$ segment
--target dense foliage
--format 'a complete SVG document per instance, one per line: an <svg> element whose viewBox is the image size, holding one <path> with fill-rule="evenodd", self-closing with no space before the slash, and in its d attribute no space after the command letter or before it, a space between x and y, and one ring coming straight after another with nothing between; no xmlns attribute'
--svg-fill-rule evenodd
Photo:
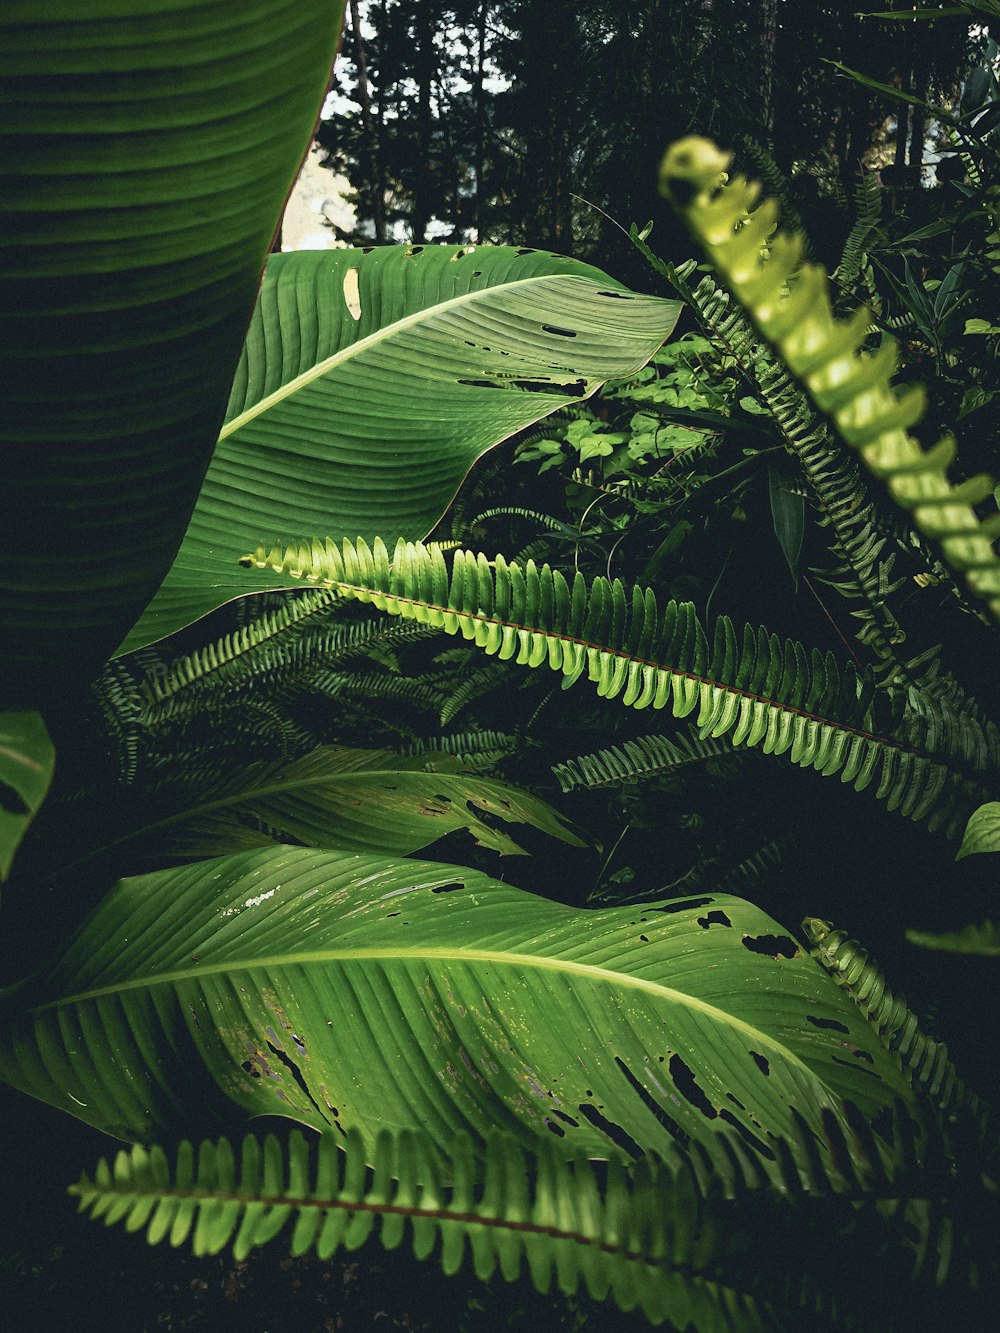
<svg viewBox="0 0 1000 1333"><path fill-rule="evenodd" d="M280 1236L298 1260L378 1241L480 1279L531 1280L552 1320L707 1330L984 1327L996 1292L996 1135L985 1095L997 1091L987 1015L997 938L983 891L1000 841L997 535L995 365L999 282L996 46L947 21L852 20L837 6L816 7L812 32L843 65L837 114L794 60L787 4L508 5L348 4L359 110L338 128L378 241L404 218L412 244L271 257L255 299L253 286L338 35L319 5L292 24L279 0L236 14L221 0L194 0L181 19L110 0L84 21L47 2L6 18L11 85L30 101L64 74L90 185L55 223L30 116L10 141L11 261L3 290L29 395L6 423L11 523L44 514L42 552L2 581L0 876L5 877L0 1076L12 1087L130 1146L71 1187L83 1210L209 1257L232 1245L237 1263ZM639 292L612 278L607 237L572 198L616 163L640 183L650 143L620 144L622 101L650 131L716 129L755 158L793 217L839 206L860 148L892 140L895 99L895 175L864 173L825 269L710 141L686 136L664 158L660 188L679 222L627 231ZM198 193L204 156L251 161L274 119L249 208ZM925 136L946 150L939 185L917 184ZM732 94L721 98L707 51L732 59ZM154 214L175 224L155 254L142 250ZM115 115L121 150L107 166L96 143ZM68 172L60 111L49 165ZM172 78L146 104L150 62ZM254 65L230 80L227 43ZM142 207L121 204L142 163ZM653 214L638 195L619 202L627 217ZM969 449L940 434L975 423ZM447 215L450 244L425 243ZM491 69L515 81L486 96ZM501 228L510 245L468 244ZM744 143L756 123L772 153Z"/></svg>

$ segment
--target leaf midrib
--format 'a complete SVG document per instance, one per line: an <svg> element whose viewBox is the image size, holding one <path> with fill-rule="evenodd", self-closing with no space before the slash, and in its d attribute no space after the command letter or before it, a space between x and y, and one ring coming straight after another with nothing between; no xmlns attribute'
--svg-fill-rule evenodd
<svg viewBox="0 0 1000 1333"><path fill-rule="evenodd" d="M496 283L421 309L379 329L309 368L225 424L218 437L220 443L255 419L308 385L323 377L338 366L382 342L445 312L487 298L490 294L506 293L525 287L553 281L581 284L595 291L601 290L601 285L591 278L575 274L544 274L505 283Z"/></svg>
<svg viewBox="0 0 1000 1333"><path fill-rule="evenodd" d="M455 963L492 963L504 967L558 972L583 977L596 984L613 984L625 989L639 990L660 1000L694 1010L716 1022L737 1030L754 1042L763 1044L803 1071L809 1079L818 1078L805 1062L776 1038L709 1002L653 981L589 964L551 957L477 948L451 948L415 945L409 948L366 947L347 950L322 950L201 965L161 973L154 976L113 982L49 1002L26 1011L26 1015L35 1016L71 1005L78 1005L107 996L159 986L176 986L205 977L282 966L353 962L364 960L401 960L415 962L439 960Z"/></svg>

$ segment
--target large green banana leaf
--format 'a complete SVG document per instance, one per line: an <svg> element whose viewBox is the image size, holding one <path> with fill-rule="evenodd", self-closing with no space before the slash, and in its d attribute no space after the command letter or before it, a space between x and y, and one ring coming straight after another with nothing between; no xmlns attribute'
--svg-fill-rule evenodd
<svg viewBox="0 0 1000 1333"><path fill-rule="evenodd" d="M633 1153L733 1127L765 1155L770 1135L793 1136L796 1112L815 1126L821 1109L846 1096L871 1115L906 1090L903 1076L849 996L767 915L746 902L722 895L598 911L569 909L458 866L281 847L250 851L121 882L90 917L53 968L5 999L0 1019L0 1077L112 1134L141 1141L232 1125L246 1115L280 1113L320 1129L424 1128L441 1141L458 1131L550 1132L589 1154Z"/></svg>
<svg viewBox="0 0 1000 1333"><path fill-rule="evenodd" d="M53 775L55 760L54 748L39 713L31 712L0 713L0 881L8 875L17 847L46 795Z"/></svg>
<svg viewBox="0 0 1000 1333"><path fill-rule="evenodd" d="M485 450L566 403L587 396L607 379L628 375L643 365L674 328L680 303L629 292L589 265L539 251L501 247L412 246L272 256L249 331L221 436L177 559L152 602L121 648L124 653L163 637L237 596L261 591L260 583L236 561L257 544L311 535L421 537L436 524L474 462ZM293 580L276 575L270 587L294 587Z"/></svg>
<svg viewBox="0 0 1000 1333"><path fill-rule="evenodd" d="M167 809L156 814L149 794L144 792L135 824L129 827L128 806L115 799L116 834L99 838L92 850L80 852L56 872L61 876L88 860L114 853L118 866L138 869L273 844L278 837L313 847L406 855L422 849L454 830L467 829L479 844L506 855L523 851L499 824L528 824L564 841L582 846L555 809L539 798L507 783L463 770L460 761L439 757L433 771L425 771L426 758L405 758L388 752L321 746L297 761L276 765L250 765L221 789L210 787L179 809L176 794Z"/></svg>
<svg viewBox="0 0 1000 1333"><path fill-rule="evenodd" d="M39 702L55 683L99 667L155 590L177 549L217 437L270 240L324 95L343 15L343 0L7 0L0 9L0 304L5 390L0 432L5 558L0 580L0 636L4 648L0 695L10 707Z"/></svg>

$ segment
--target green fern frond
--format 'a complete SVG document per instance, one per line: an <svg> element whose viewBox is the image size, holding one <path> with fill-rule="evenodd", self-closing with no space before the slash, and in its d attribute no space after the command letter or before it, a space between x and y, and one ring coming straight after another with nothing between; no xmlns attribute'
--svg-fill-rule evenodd
<svg viewBox="0 0 1000 1333"><path fill-rule="evenodd" d="M983 956L1000 957L1000 923L987 920L979 924L970 924L957 931L938 933L907 929L906 938L910 943L929 950Z"/></svg>
<svg viewBox="0 0 1000 1333"><path fill-rule="evenodd" d="M378 1228L383 1246L396 1249L410 1231L415 1256L427 1259L437 1246L443 1272L453 1276L470 1256L476 1276L485 1281L498 1271L509 1282L526 1266L537 1289L545 1293L557 1284L568 1295L584 1284L596 1299L611 1296L624 1311L640 1307L653 1322L682 1315L681 1325L707 1330L775 1328L770 1320L760 1318L750 1296L685 1271L698 1261L699 1244L690 1227L671 1225L671 1213L693 1213L693 1178L640 1164L631 1179L616 1162L609 1163L605 1181L587 1161L565 1162L553 1148L539 1146L537 1177L529 1181L524 1150L508 1137L491 1138L481 1173L468 1140L459 1135L450 1147L447 1176L439 1167L440 1154L416 1134L380 1135L369 1170L360 1135L321 1138L312 1149L300 1131L290 1133L286 1150L275 1136L244 1138L238 1159L227 1139L181 1144L173 1172L162 1149L121 1151L112 1168L102 1159L92 1181L86 1176L70 1189L90 1216L145 1231L151 1245L168 1237L175 1246L190 1240L196 1255L218 1254L230 1241L238 1261L291 1226L290 1252L329 1258L338 1248L357 1249Z"/></svg>
<svg viewBox="0 0 1000 1333"><path fill-rule="evenodd" d="M334 594L324 590L289 599L276 610L230 633L201 649L177 660L164 673L150 672L143 682L142 688L147 705L154 706L174 697L181 691L216 674L222 673L238 659L283 634L292 626L336 604L337 600Z"/></svg>
<svg viewBox="0 0 1000 1333"><path fill-rule="evenodd" d="M819 652L746 625L741 640L727 617L716 621L711 643L690 603L667 602L661 614L653 592L597 578L589 584L578 572L571 583L547 565L521 567L468 552L455 552L450 573L443 554L433 547L400 542L391 561L381 540L374 545L327 542L281 548L260 548L241 563L321 583L388 612L462 636L499 659L561 672L565 689L586 673L600 696L637 708L670 706L677 718L694 714L702 737L728 737L732 745L755 747L865 789L872 784L878 797L905 816L956 830L989 779L1000 744L994 731L985 741L962 720L926 709L901 739L874 732L873 680Z"/></svg>
<svg viewBox="0 0 1000 1333"><path fill-rule="evenodd" d="M746 317L709 277L702 277L695 287L690 283L696 269L694 260L668 270L668 276L707 332L725 348L757 390L788 452L797 459L819 512L821 525L829 532L831 549L838 564L829 576L823 575L841 595L860 604L853 614L860 622L856 637L879 659L881 680L916 680L911 665L901 657L898 645L906 638L886 599L901 583L889 581L892 557L880 559L886 539L880 535L873 506L862 485L859 471L810 405L804 393L760 340Z"/></svg>
<svg viewBox="0 0 1000 1333"><path fill-rule="evenodd" d="M495 730L483 729L441 735L415 742L406 748L405 755L412 757L441 754L461 759L466 766L488 767L517 750L517 738L512 734Z"/></svg>
<svg viewBox="0 0 1000 1333"><path fill-rule="evenodd" d="M463 672L462 677L451 686L441 707L440 720L442 726L448 725L471 703L508 679L510 673L502 663L492 663L486 666Z"/></svg>
<svg viewBox="0 0 1000 1333"><path fill-rule="evenodd" d="M882 200L882 188L877 173L862 167L854 198L855 220L845 242L839 263L832 275L832 280L844 286L848 286L858 281L866 261L866 243L879 226L881 218ZM803 230L801 219L788 213L779 197L782 207L782 216L788 229L798 232Z"/></svg>
<svg viewBox="0 0 1000 1333"><path fill-rule="evenodd" d="M284 690L309 687L312 678L356 660L368 659L392 670L397 668L395 648L432 634L432 630L412 623L391 625L380 618L337 620L344 602L334 594L325 591L318 602L297 614L292 603L289 614L281 609L160 670L148 671L142 686L145 699L142 722L152 728L217 709L222 696L245 697L249 689L271 696Z"/></svg>
<svg viewBox="0 0 1000 1333"><path fill-rule="evenodd" d="M432 681L426 677L405 676L392 673L368 671L346 672L319 669L310 675L308 684L311 690L333 699L349 696L360 699L390 700L437 713L447 695Z"/></svg>
<svg viewBox="0 0 1000 1333"><path fill-rule="evenodd" d="M386 1249L410 1239L416 1258L436 1257L449 1276L470 1259L477 1277L515 1279L526 1269L537 1291L571 1294L584 1285L591 1296L698 1333L865 1328L884 1333L937 1306L937 1292L964 1263L948 1210L922 1197L910 1168L918 1144L908 1123L897 1117L891 1149L880 1149L864 1119L848 1107L846 1135L832 1115L823 1119L834 1166L825 1166L805 1128L796 1142L776 1142L772 1160L750 1154L736 1137L724 1136L690 1156L678 1147L663 1160L647 1156L629 1166L570 1158L549 1140L525 1147L506 1135L491 1135L480 1153L460 1134L443 1149L419 1133L380 1134L369 1162L357 1131L309 1143L297 1129L283 1146L275 1136L245 1138L237 1154L227 1139L180 1144L173 1170L161 1148L133 1147L69 1188L84 1213L175 1246L190 1241L197 1255L214 1255L231 1243L238 1261L284 1232L296 1257L312 1251L325 1260L341 1247L355 1250L375 1232ZM846 1247L860 1272L879 1279L874 1288L858 1280L845 1292L836 1261ZM767 1245L747 1244L746 1234L767 1236Z"/></svg>
<svg viewBox="0 0 1000 1333"><path fill-rule="evenodd" d="M985 1139L989 1128L990 1112L975 1094L967 1089L949 1058L946 1046L930 1038L920 1029L918 1019L908 1008L903 998L894 994L877 965L864 948L830 923L816 918L806 918L802 928L810 944L812 957L850 994L889 1049L898 1052L915 1085L924 1091L937 1110L945 1116L965 1112L978 1123L981 1136Z"/></svg>
<svg viewBox="0 0 1000 1333"><path fill-rule="evenodd" d="M788 180L767 148L751 137L745 136L743 140L743 150L764 182L770 194L777 198L781 206L782 214L789 226L804 233L805 229L799 212L793 201ZM805 252L811 258L811 248Z"/></svg>
<svg viewBox="0 0 1000 1333"><path fill-rule="evenodd" d="M694 763L703 763L724 756L734 760L733 746L724 739L702 738L695 733L690 736L667 737L662 735L641 736L594 753L553 765L552 771L564 793L580 787L589 789L647 778Z"/></svg>
<svg viewBox="0 0 1000 1333"><path fill-rule="evenodd" d="M830 309L825 272L818 265L802 264L802 239L784 232L769 239L777 219L777 205L769 199L756 206L761 187L742 178L720 185L730 159L708 141L690 136L669 148L661 169L661 186L705 248L716 270L822 411L830 416L842 438L857 450L870 470L885 482L892 497L910 512L917 527L940 543L947 563L964 574L968 586L986 601L995 618L1000 619L1000 560L991 545L1000 533L1000 515L981 522L973 507L991 495L994 481L983 474L953 486L946 475L955 455L955 442L948 436L926 451L908 431L924 410L924 394L914 387L897 396L890 382L896 368L896 344L887 339L875 353L862 352L871 317L864 308L847 320L837 320Z"/></svg>

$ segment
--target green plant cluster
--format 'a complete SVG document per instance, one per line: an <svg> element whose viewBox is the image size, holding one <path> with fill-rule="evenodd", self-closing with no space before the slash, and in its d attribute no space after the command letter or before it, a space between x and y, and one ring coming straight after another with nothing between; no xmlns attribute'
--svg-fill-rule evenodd
<svg viewBox="0 0 1000 1333"><path fill-rule="evenodd" d="M323 90L337 34L315 7L281 30L282 5L265 0L238 14L221 0L197 0L178 18L118 0L97 8L112 44L50 0L3 19L15 84L35 98L68 64L88 188L56 224L28 129L12 136L6 178L21 183L4 294L31 403L4 421L11 523L36 523L38 561L23 560L1 583L0 874L5 878L0 1079L130 1146L71 1188L83 1210L200 1252L245 1254L277 1237L326 1258L376 1234L451 1273L524 1275L542 1292L582 1290L646 1321L694 1330L974 1328L992 1307L998 1139L986 1103L862 946L825 919L844 911L972 966L997 952L991 924L961 929L953 892L921 889L910 840L942 876L976 871L999 849L995 516L989 478L950 475L951 441L926 450L914 433L923 396L892 382L891 313L838 312L852 285L903 289L944 379L965 303L965 259L920 280L905 244L903 287L865 251L876 225L867 187L830 303L826 273L776 226L776 211L702 139L669 150L663 184L711 262L668 264L633 230L634 244L686 305L695 328L672 342L680 301L632 291L590 266L528 247L404 246L271 256L257 290L272 229ZM251 203L236 212L224 190L207 231L198 155L256 161L261 126L276 126ZM246 79L219 80L220 33L251 63ZM248 1119L281 1117L283 1135L246 1136ZM183 67L176 88L165 73L154 112L144 79ZM107 164L101 148L111 118L121 153ZM121 207L144 162L142 198Z"/></svg>

